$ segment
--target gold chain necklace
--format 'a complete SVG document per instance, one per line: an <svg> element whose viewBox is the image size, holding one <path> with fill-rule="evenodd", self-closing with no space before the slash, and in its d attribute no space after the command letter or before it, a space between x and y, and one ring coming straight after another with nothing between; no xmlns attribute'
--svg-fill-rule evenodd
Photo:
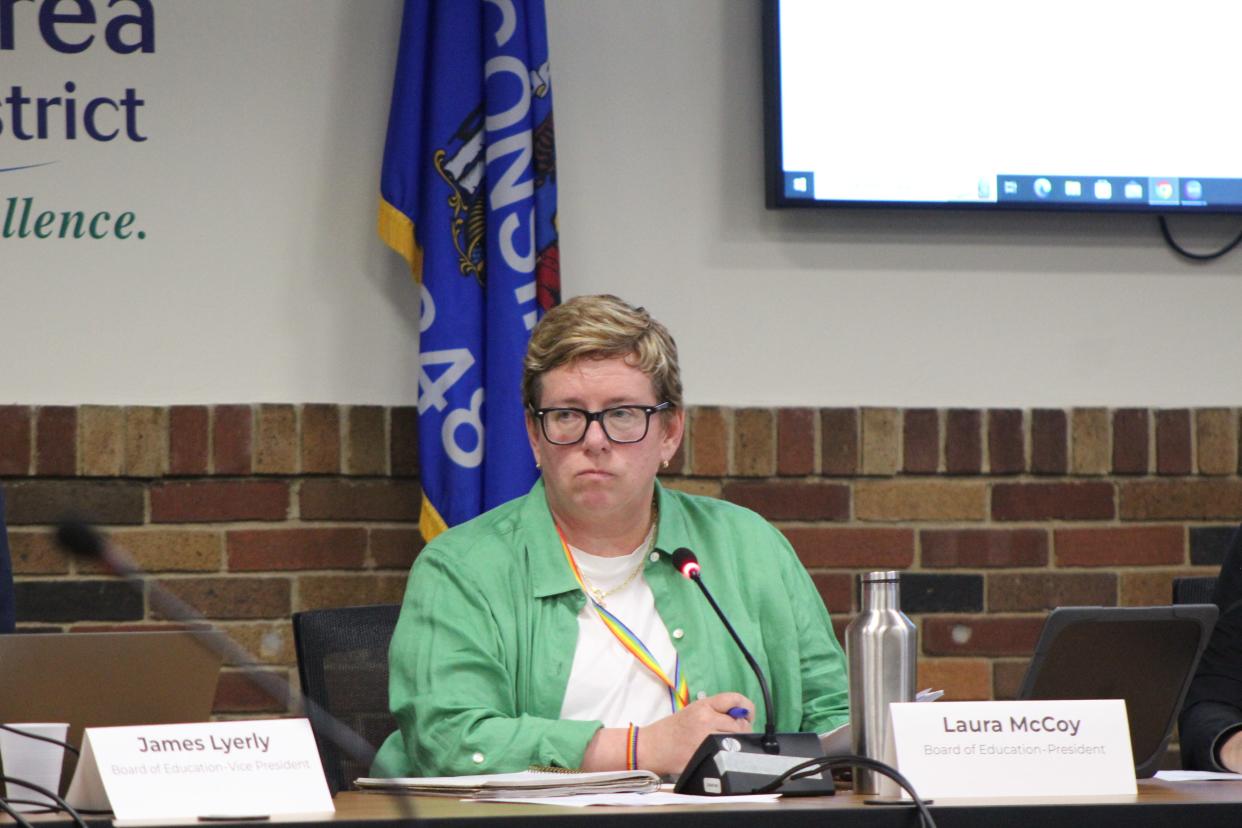
<svg viewBox="0 0 1242 828"><path fill-rule="evenodd" d="M642 552L638 556L638 563L626 578L618 585L607 590L602 590L590 582L584 573L580 573L584 584L595 601L601 605L606 606L605 599L623 590L632 583L643 569L648 555L654 546L656 527L658 523L658 509L653 502L652 513L652 526L647 538L644 543Z"/></svg>

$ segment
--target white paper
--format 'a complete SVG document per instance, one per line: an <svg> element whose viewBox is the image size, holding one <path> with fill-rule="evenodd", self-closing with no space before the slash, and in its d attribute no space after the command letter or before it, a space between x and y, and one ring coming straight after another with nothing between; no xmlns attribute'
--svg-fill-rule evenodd
<svg viewBox="0 0 1242 828"><path fill-rule="evenodd" d="M1224 772L1184 770L1162 770L1155 773L1155 778L1165 781L1174 782L1203 781L1235 781L1242 780L1242 774Z"/></svg>
<svg viewBox="0 0 1242 828"><path fill-rule="evenodd" d="M714 805L730 805L754 803L770 803L778 801L780 794L759 794L713 797L661 792L647 793L599 794L584 794L556 797L522 798L499 798L491 801L530 804L555 805L570 807L605 806L619 806L642 807L675 805L700 807Z"/></svg>
<svg viewBox="0 0 1242 828"><path fill-rule="evenodd" d="M511 773L441 777L361 778L354 781L356 786L365 790L396 791L419 795L446 796L465 796L477 799L521 798L562 796L574 794L637 793L653 792L659 789L660 779L655 773L643 770L626 771L570 772L529 770Z"/></svg>
<svg viewBox="0 0 1242 828"><path fill-rule="evenodd" d="M458 788L530 788L543 786L551 782L560 784L608 782L638 778L643 779L655 775L645 771L619 771L573 772L528 770L518 772L456 776L426 777L360 778L356 780L359 787L396 786L408 786Z"/></svg>
<svg viewBox="0 0 1242 828"><path fill-rule="evenodd" d="M819 735L820 745L826 757L844 756L852 753L852 732L849 721L832 730Z"/></svg>
<svg viewBox="0 0 1242 828"><path fill-rule="evenodd" d="M852 742L852 731L848 721L838 727L819 735L821 748L826 757L846 756L853 753ZM944 695L944 691L928 688L917 692L915 702L932 702L938 700Z"/></svg>

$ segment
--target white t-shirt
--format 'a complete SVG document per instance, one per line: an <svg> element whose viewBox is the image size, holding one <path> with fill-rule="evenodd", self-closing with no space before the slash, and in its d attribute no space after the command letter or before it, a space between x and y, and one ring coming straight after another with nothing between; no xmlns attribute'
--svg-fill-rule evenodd
<svg viewBox="0 0 1242 828"><path fill-rule="evenodd" d="M671 714L670 696L666 685L627 651L602 621L589 599L578 616L579 634L560 717L564 719L602 721L605 727L624 727L630 724L645 725ZM613 594L608 591L627 579L649 553L651 536L637 550L623 557L600 557L569 547L587 584L608 592L604 600L605 607L642 640L669 677L673 678L676 655L668 630L656 610L653 595L641 572L628 584Z"/></svg>

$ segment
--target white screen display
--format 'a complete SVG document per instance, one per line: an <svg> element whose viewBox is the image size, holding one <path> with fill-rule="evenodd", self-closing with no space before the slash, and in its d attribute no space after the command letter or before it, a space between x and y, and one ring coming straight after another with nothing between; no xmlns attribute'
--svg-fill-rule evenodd
<svg viewBox="0 0 1242 828"><path fill-rule="evenodd" d="M784 201L989 204L1097 209L1157 209L1242 210L1242 109L1235 102L1237 33L1242 30L1242 4L1215 0L1182 0L1175 4L1130 0L1041 0L1032 3L985 0L850 2L843 0L780 0L775 10L780 133L778 190Z"/></svg>

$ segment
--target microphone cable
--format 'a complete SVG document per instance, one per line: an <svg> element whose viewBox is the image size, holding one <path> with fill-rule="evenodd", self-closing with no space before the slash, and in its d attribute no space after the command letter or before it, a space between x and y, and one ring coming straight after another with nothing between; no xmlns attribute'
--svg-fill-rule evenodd
<svg viewBox="0 0 1242 828"><path fill-rule="evenodd" d="M18 811L12 807L7 799L0 797L0 810L9 816L22 828L33 828L32 824L22 816L22 812ZM14 800L20 802L22 800Z"/></svg>
<svg viewBox="0 0 1242 828"><path fill-rule="evenodd" d="M68 741L63 741L26 731L19 728L4 724L0 724L0 729L9 732L34 740L47 742L61 747L75 756L80 757L80 750ZM38 802L33 800L26 800L9 798L7 801L16 803L42 806L42 812L57 812L64 810L53 803ZM101 815L110 813L110 811L99 811L84 809L78 809L79 814ZM33 786L25 782L18 782L24 786L33 789Z"/></svg>
<svg viewBox="0 0 1242 828"><path fill-rule="evenodd" d="M836 768L859 767L869 769L889 778L911 796L912 804L919 814L921 824L927 828L937 828L927 806L927 801L920 798L909 781L896 769L882 762L865 757L854 755L814 758L790 768L768 784L755 791L756 794L775 793L787 782Z"/></svg>
<svg viewBox="0 0 1242 828"><path fill-rule="evenodd" d="M0 778L5 784L16 784L25 787L53 800L58 807L48 806L48 810L63 811L70 816L78 828L90 828L79 812L57 793L34 783L5 775ZM5 809L21 823L27 821L17 818L10 806ZM11 801L20 801L27 804L28 800L7 800ZM32 804L45 805L37 802Z"/></svg>
<svg viewBox="0 0 1242 828"><path fill-rule="evenodd" d="M170 620L186 623L205 622L211 630L220 630L219 626L208 620L199 610L153 580L147 580L148 574L120 547L115 545L84 521L68 516L58 523L55 535L60 546L76 557L96 561L145 599L151 611ZM239 667L248 681L273 700L280 701L300 699L302 712L308 720L319 723L311 729L317 743L323 738L331 742L343 754L365 766L372 761L376 750L363 736L302 691L295 690L290 682L264 670L257 660L226 634L222 639L195 637L198 644L223 657L224 663ZM400 819L417 820L416 809L407 796L398 796L396 808ZM87 828L84 823L78 828Z"/></svg>
<svg viewBox="0 0 1242 828"><path fill-rule="evenodd" d="M9 725L4 724L0 724L0 730L2 730L20 735L33 740L41 741L57 745L72 753L74 756L80 756L80 750L68 742L37 734L31 733Z"/></svg>
<svg viewBox="0 0 1242 828"><path fill-rule="evenodd" d="M1205 253L1192 252L1177 242L1173 237L1172 232L1168 224L1166 216L1160 215L1158 219L1159 228L1167 245L1178 254L1191 261L1204 262L1212 261L1221 257L1230 252L1242 242L1242 231L1237 234L1233 239L1221 247L1213 251Z"/></svg>
<svg viewBox="0 0 1242 828"><path fill-rule="evenodd" d="M3 805L6 812L22 825L30 825L27 821L18 816L19 813L31 813L33 812L18 812L9 806L14 803L18 804L39 806L39 810L33 813L47 813L58 812L62 810L54 803L14 798L10 797L6 798L0 797L0 801ZM70 743L38 734L33 733L5 724L0 724L0 730L16 734L33 740L45 742L56 745L70 752L76 756L80 756L80 751ZM13 780L18 784L31 790L36 790L35 786L30 783L19 780ZM6 783L10 777L5 777Z"/></svg>

